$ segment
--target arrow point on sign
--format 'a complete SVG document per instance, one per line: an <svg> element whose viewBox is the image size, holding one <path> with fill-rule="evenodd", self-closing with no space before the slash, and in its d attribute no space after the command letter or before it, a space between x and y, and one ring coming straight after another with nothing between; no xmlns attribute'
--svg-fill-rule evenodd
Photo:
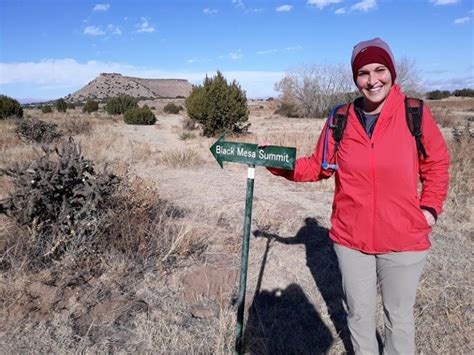
<svg viewBox="0 0 474 355"><path fill-rule="evenodd" d="M217 161L221 168L223 168L223 162L222 158L218 155L216 151L217 149L217 145L223 141L225 135L222 135L210 148L211 152Z"/></svg>

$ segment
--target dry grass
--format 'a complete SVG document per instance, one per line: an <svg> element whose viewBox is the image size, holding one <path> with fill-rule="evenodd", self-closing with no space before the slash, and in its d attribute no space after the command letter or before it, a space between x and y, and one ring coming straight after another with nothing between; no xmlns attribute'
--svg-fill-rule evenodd
<svg viewBox="0 0 474 355"><path fill-rule="evenodd" d="M62 260L46 269L33 271L28 270L26 249L32 237L26 229L17 227L4 217L0 218L0 353L206 353L227 354L233 351L235 320L235 308L230 305L230 297L219 299L204 294L197 301L215 313L209 317L193 317L190 302L183 300L181 277L188 268L210 263L239 266L241 227L241 214L237 218L229 203L216 211L199 200L183 209L163 200L154 182L138 179L134 170L162 164L169 170L201 166L208 160L217 168L207 149L215 141L198 136L190 142L179 142L176 135L181 129L169 133L184 148L162 152L150 141L137 139L143 131L134 136L121 128L122 122L101 112L90 115L83 115L79 109L67 113L67 117L57 113L43 114L38 110L27 110L31 116L53 121L66 131L69 124L64 118L89 126L90 130L75 127L69 128L82 144L84 155L100 166L107 165L127 182L117 195L115 213L108 216L111 226L99 251L87 260L75 258L75 249L69 250ZM415 309L418 351L425 354L438 353L457 354L468 353L470 348L472 301L470 285L473 202L473 154L472 137L465 131L463 135L448 141L452 161L450 188L444 211L432 235L433 246L420 285ZM272 308L269 315L287 315L296 330L301 324L299 314L321 310L318 324L324 332L311 339L306 339L305 344L317 344L311 349L296 349L300 352L310 351L326 345L328 354L342 353L344 349L325 310L325 305L312 279L305 283L298 279L301 285L284 288L279 295L263 289L259 297L276 296L285 301L282 309ZM297 147L298 156L311 154L324 121L303 119L289 120L270 115L256 105L251 128L253 134L228 139L252 142L266 139L272 144ZM36 147L20 142L13 132L14 122L0 120L0 167L5 167L17 161L26 161L35 156ZM280 231L290 235L299 229L294 220L281 219L281 211L288 207L255 200L254 226L263 231ZM429 102L430 106L446 117L446 126L453 127L452 116L464 123L472 112L472 101L462 100L454 102ZM265 345L272 344L283 353L288 350L283 335L278 339L268 339L254 317L250 328L255 330L251 346L260 353L269 353ZM334 187L333 179L315 185L315 191L331 193ZM10 183L3 178L0 182L1 196L12 187ZM261 252L266 244L252 241L253 252ZM159 110L167 101L148 102ZM271 326L272 318L267 315L261 324ZM381 325L381 315L378 319L378 329Z"/></svg>
<svg viewBox="0 0 474 355"><path fill-rule="evenodd" d="M185 141L187 140L196 138L196 136L193 132L187 131L185 131L181 133L179 137L180 140Z"/></svg>
<svg viewBox="0 0 474 355"><path fill-rule="evenodd" d="M202 160L197 150L190 149L186 149L182 150L175 151L175 150L164 152L160 159L160 163L170 166L174 168L180 168L196 166L202 163Z"/></svg>

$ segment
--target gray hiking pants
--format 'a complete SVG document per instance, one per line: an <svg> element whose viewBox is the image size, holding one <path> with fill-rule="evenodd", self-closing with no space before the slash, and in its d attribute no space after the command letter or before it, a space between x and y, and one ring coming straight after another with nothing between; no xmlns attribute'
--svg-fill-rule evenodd
<svg viewBox="0 0 474 355"><path fill-rule="evenodd" d="M384 311L384 317L385 333L383 354L391 355L398 354L408 355L415 353L415 335L413 309L415 301L417 287L428 251L414 252L397 252L382 254L368 254L339 245L334 244L342 276L342 282L348 310L348 326L350 330L352 343L356 354L378 354L378 346L376 338L376 309L377 279L380 284Z"/></svg>

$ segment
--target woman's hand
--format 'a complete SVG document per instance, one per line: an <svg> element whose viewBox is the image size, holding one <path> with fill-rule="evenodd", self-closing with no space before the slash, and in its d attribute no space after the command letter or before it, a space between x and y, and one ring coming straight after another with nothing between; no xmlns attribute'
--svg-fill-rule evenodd
<svg viewBox="0 0 474 355"><path fill-rule="evenodd" d="M423 213L429 226L432 227L434 224L435 226L436 221L434 217L430 212L426 210L422 210Z"/></svg>
<svg viewBox="0 0 474 355"><path fill-rule="evenodd" d="M266 140L261 139L257 139L257 144L258 148L262 149L273 144L270 143Z"/></svg>

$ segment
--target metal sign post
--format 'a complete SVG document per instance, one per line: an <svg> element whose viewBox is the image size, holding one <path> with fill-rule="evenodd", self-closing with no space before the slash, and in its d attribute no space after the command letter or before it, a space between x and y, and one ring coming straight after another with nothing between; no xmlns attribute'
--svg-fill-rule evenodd
<svg viewBox="0 0 474 355"><path fill-rule="evenodd" d="M239 294L237 302L237 321L236 332L235 351L238 355L242 353L242 341L244 313L248 262L249 246L252 212L253 197L255 170L255 165L293 170L295 161L296 152L296 148L275 146L268 146L260 149L256 144L252 144L236 142L229 142L224 140L224 136L222 136L209 148L222 169L224 161L243 163L248 165L247 185L242 246L241 263Z"/></svg>

